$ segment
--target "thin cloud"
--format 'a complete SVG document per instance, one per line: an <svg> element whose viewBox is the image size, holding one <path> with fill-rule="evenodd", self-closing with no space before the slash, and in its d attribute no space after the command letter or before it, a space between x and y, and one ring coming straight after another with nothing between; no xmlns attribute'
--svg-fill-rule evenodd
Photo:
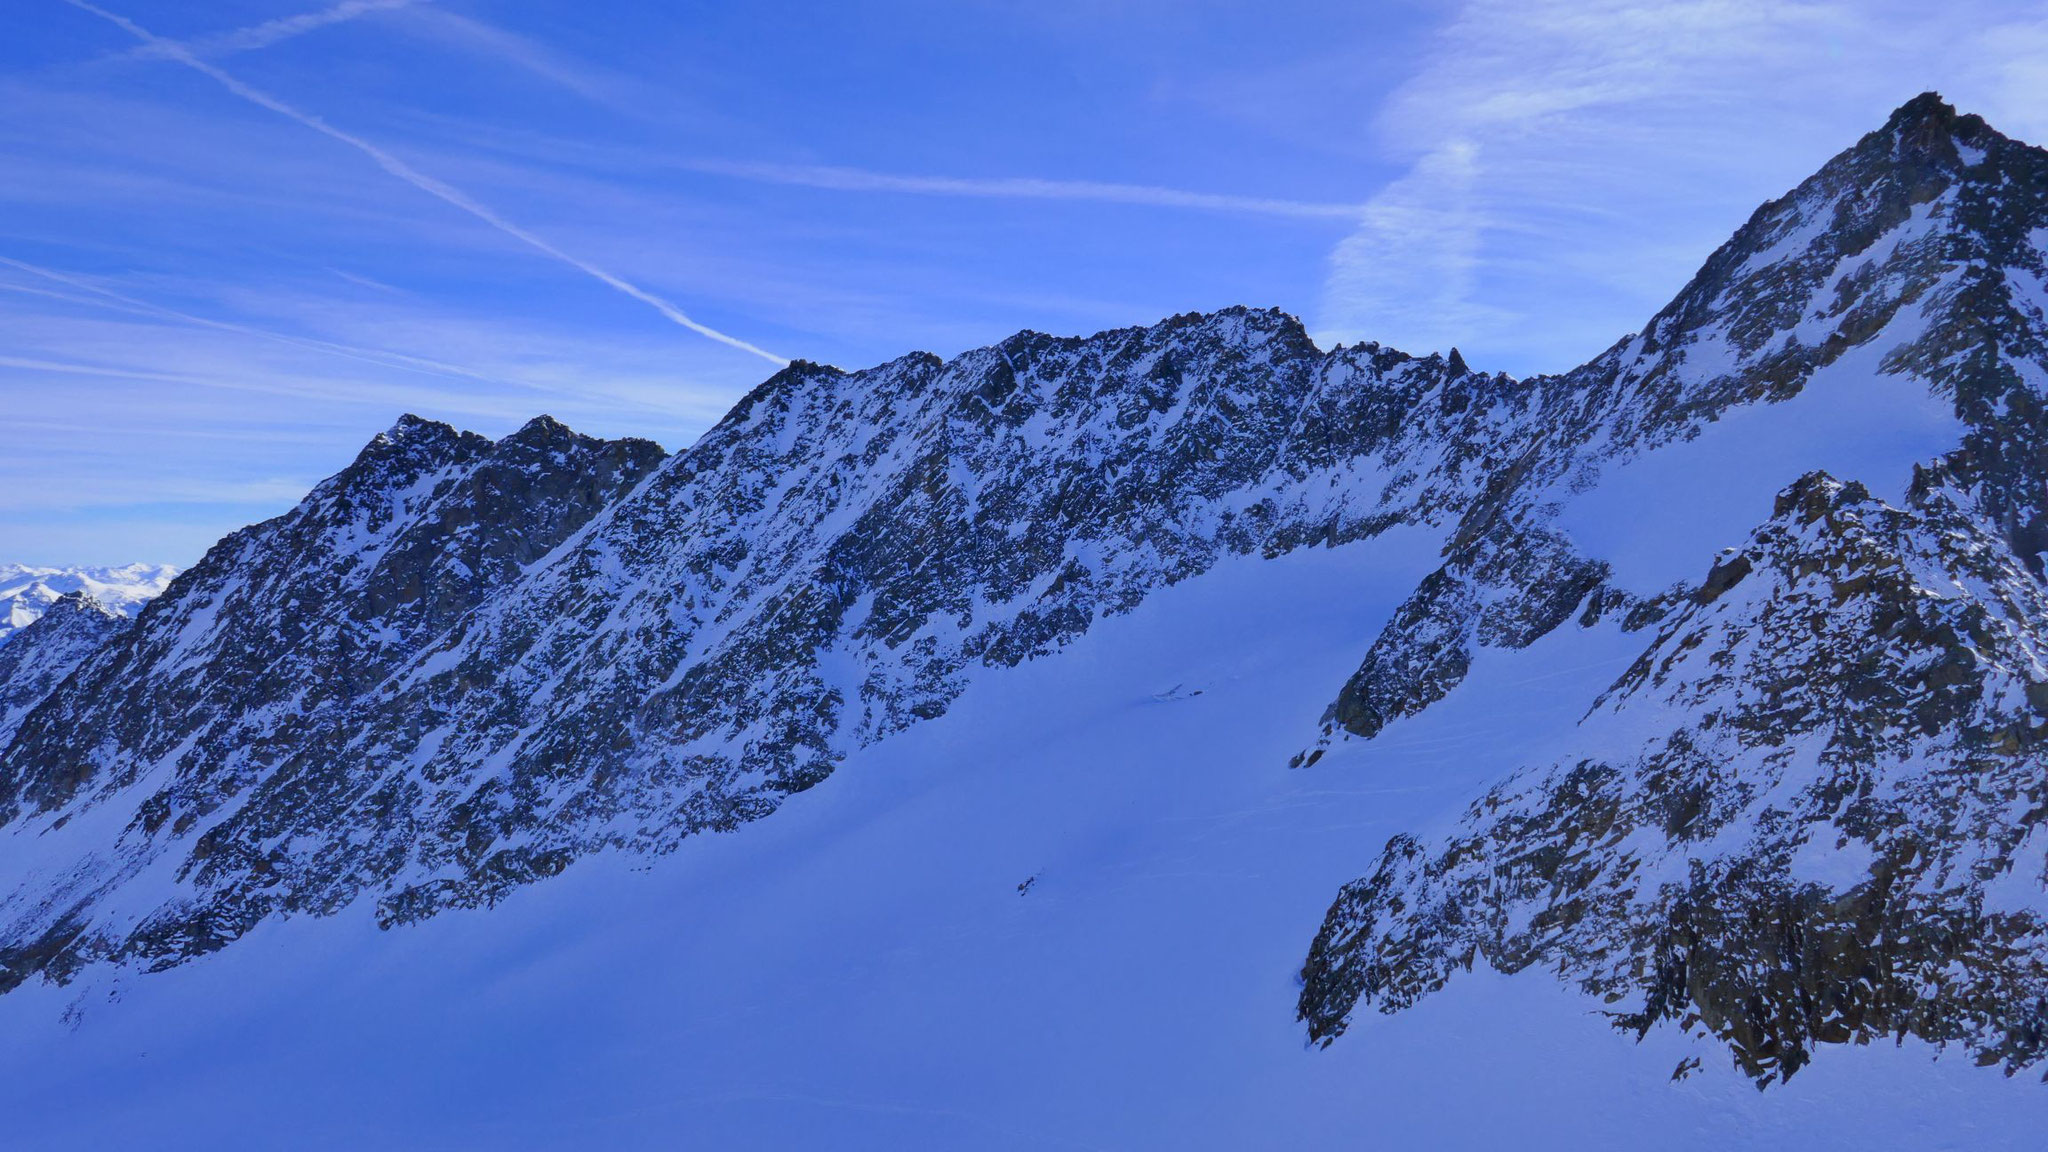
<svg viewBox="0 0 2048 1152"><path fill-rule="evenodd" d="M416 391L369 387L360 381L330 382L316 378L300 379L273 375L261 378L235 376L223 373L171 372L106 364L0 354L0 367L22 373L88 377L152 384L172 384L180 387L264 396L299 398L311 397L332 402L361 400L364 396L417 407L422 400L431 400L449 409L469 407L472 398L454 394L421 394ZM497 407L476 406L477 413L496 417L502 414ZM181 424L177 435L181 440L192 431ZM287 495L295 499L306 490L303 486Z"/></svg>
<svg viewBox="0 0 2048 1152"><path fill-rule="evenodd" d="M712 158L668 162L684 170L761 183L832 190L997 199L1027 199L1093 202L1306 219L1357 220L1364 205L1212 193L1143 184L1021 177L967 178L897 174L846 166L777 164ZM451 40L549 81L593 103L621 113L638 116L646 111L616 94L622 81L595 72L519 35L443 9L420 9L414 24L446 30Z"/></svg>
<svg viewBox="0 0 2048 1152"><path fill-rule="evenodd" d="M0 264L94 295L100 299L86 299L0 282L0 289L50 296L70 302L116 307L120 310L168 318L188 324L271 340L353 359L383 367L465 378L491 384L519 386L518 382L501 379L457 365L385 349L368 348L282 333L244 324L195 315L120 293L82 278L0 254Z"/></svg>
<svg viewBox="0 0 2048 1152"><path fill-rule="evenodd" d="M176 371L28 356L0 355L0 367L17 373L91 377L151 384L174 384L186 389L314 401L331 404L419 407L430 406L500 419L514 415L507 406L491 403L492 398L453 392L423 392L415 387L401 388L352 379L294 375L288 372ZM181 423L178 435L185 434Z"/></svg>
<svg viewBox="0 0 2048 1152"><path fill-rule="evenodd" d="M331 125L241 81L199 57L178 43L158 36L130 20L83 0L64 0L68 4L113 23L145 43L159 48L166 57L206 75L236 96L358 150L391 175L463 211L499 231L649 307L678 326L782 366L788 360L751 343L698 322L671 303L594 264L570 254L503 217L452 186L418 170L374 144Z"/></svg>
<svg viewBox="0 0 2048 1152"><path fill-rule="evenodd" d="M267 303L320 328L371 331L409 345L434 347L470 363L506 363L517 374L505 375L383 348L312 338L188 313L114 291L79 277L0 255L0 264L78 290L73 293L0 280L0 290L134 316L172 320L179 327L248 336L378 367L488 385L491 402L480 406L476 396L442 390L423 392L357 380L348 386L356 395L319 390L319 398L407 405L431 403L446 411L500 419L525 418L537 404L559 414L595 418L630 413L639 434L681 437L715 421L730 406L727 392L681 386L668 372L670 354L649 347L636 356L622 356L618 341L604 339L571 348L526 326L446 321L411 307L369 310L316 308L272 287L254 289ZM14 356L0 358L0 368L145 379L157 372L164 382L248 389L237 381L255 381L255 390L286 396L311 396L304 386L270 387L271 377L296 371L232 357L197 374L163 375L162 364L181 355L169 344L133 345L129 339L94 330L59 337L33 323L11 336L19 345ZM25 356L25 331L33 331L53 349L84 347L127 354L127 366Z"/></svg>
<svg viewBox="0 0 2048 1152"><path fill-rule="evenodd" d="M645 110L618 90L627 84L621 78L566 58L525 37L468 16L437 7L416 9L408 23L414 32L428 34L460 48L510 64L590 102L618 112L641 116Z"/></svg>
<svg viewBox="0 0 2048 1152"><path fill-rule="evenodd" d="M1559 324L1553 303L1585 289L1570 283L1577 244L1593 251L1635 238L1602 202L1628 183L1638 195L1653 194L1670 175L1727 162L1701 132L1762 75L1775 75L1834 15L1827 5L1736 0L1468 0L1440 32L1421 69L1381 109L1378 136L1393 154L1410 158L1411 168L1372 199L1359 228L1331 253L1318 327L1330 338L1384 340L1420 352L1458 343L1542 349L1575 323ZM1614 268L1637 268L1641 255L1607 252ZM1576 352L1589 354L1620 331L1600 331ZM1522 274L1551 283L1545 292L1504 280Z"/></svg>
<svg viewBox="0 0 2048 1152"><path fill-rule="evenodd" d="M1476 300L1476 278L1482 255L1486 219L1478 203L1479 149L1470 139L1452 138L1436 146L1357 214L1360 226L1331 252L1326 296L1345 316L1369 321L1370 331L1364 322L1340 329L1341 338L1372 337L1419 350L1442 350L1466 339L1487 312Z"/></svg>
<svg viewBox="0 0 2048 1152"><path fill-rule="evenodd" d="M2001 5L1965 0L1940 9L1897 0L1463 0L1440 30L1412 76L1379 110L1373 135L1381 150L1410 167L1372 199L1358 229L1331 252L1316 327L1319 338L1384 340L1418 353L1459 343L1470 358L1519 371L1568 368L1644 322L1759 203L1790 188L1910 96L1930 88L2012 130L2039 117L2048 76L2039 63L2048 20L1998 21ZM1974 29L1995 27L1997 48Z"/></svg>
<svg viewBox="0 0 2048 1152"><path fill-rule="evenodd" d="M188 375L37 358L0 355L0 367L41 372L50 372L69 375L84 375L162 383L172 383L207 386L219 386L216 382L208 381Z"/></svg>
<svg viewBox="0 0 2048 1152"><path fill-rule="evenodd" d="M217 34L175 42L167 40L144 44L119 55L123 59L177 58L166 46L174 43L197 57L216 58L262 49L316 30L355 20L366 15L410 7L424 0L344 0L326 9L274 20Z"/></svg>
<svg viewBox="0 0 2048 1152"><path fill-rule="evenodd" d="M404 290L376 279L342 269L329 267L325 270L343 281L389 295L404 296L409 294Z"/></svg>
<svg viewBox="0 0 2048 1152"><path fill-rule="evenodd" d="M845 191L886 192L959 197L1085 201L1312 219L1358 220L1367 206L1198 192L1151 185L1029 178L962 178L900 175L840 166L800 166L714 160L680 161L686 170L759 182Z"/></svg>

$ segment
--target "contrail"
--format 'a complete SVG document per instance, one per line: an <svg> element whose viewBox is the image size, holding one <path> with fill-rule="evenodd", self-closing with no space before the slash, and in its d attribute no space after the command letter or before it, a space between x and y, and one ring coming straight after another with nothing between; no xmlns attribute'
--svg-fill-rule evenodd
<svg viewBox="0 0 2048 1152"><path fill-rule="evenodd" d="M255 50L328 26L353 20L368 14L411 6L421 0L345 0L320 11L272 20L243 28L181 42L181 46L197 55L218 57ZM175 58L159 43L147 43L120 55L126 58Z"/></svg>
<svg viewBox="0 0 2048 1152"><path fill-rule="evenodd" d="M900 175L836 166L800 166L708 160L685 161L679 166L695 171L753 181L848 191L871 191L970 197L1047 199L1103 202L1306 218L1357 220L1365 212L1365 205L1316 202L1207 193L1148 185L1031 178L961 178Z"/></svg>
<svg viewBox="0 0 2048 1152"><path fill-rule="evenodd" d="M113 23L166 56L211 78L235 95L362 152L388 173L461 210L496 229L650 307L674 323L710 339L753 354L778 365L787 365L787 359L743 340L697 322L669 302L593 264L569 254L536 235L511 222L454 187L421 172L376 145L334 127L318 117L299 110L243 82L197 56L181 44L155 35L131 20L83 0L63 0L70 5Z"/></svg>
<svg viewBox="0 0 2048 1152"><path fill-rule="evenodd" d="M519 387L533 386L493 377L460 366L389 350L365 348L271 331L247 325L203 317L131 297L71 275L0 254L0 264L104 298L127 310L157 315L208 328L258 337L338 355L384 367L466 378L497 385ZM33 292L37 290L1 283L0 290ZM57 293L48 294L80 303L87 302Z"/></svg>

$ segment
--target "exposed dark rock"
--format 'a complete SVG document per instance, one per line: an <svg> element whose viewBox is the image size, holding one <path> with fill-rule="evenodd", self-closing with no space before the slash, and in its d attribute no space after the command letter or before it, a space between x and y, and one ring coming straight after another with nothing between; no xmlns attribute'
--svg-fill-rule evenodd
<svg viewBox="0 0 2048 1152"><path fill-rule="evenodd" d="M2048 927L2031 902L2002 904L1997 881L2012 873L2038 892L2045 860L2028 839L2048 815L2048 726L2031 705L2030 675L2048 653L2048 595L1953 487L1926 480L1906 510L1886 507L1855 486L1812 475L1785 492L1774 518L1715 573L1743 568L1746 578L1694 596L1595 707L1588 742L1623 713L1672 716L1675 727L1633 759L1591 757L1516 776L1472 805L1458 831L1435 846L1397 836L1374 872L1340 894L1309 954L1300 1009L1313 1038L1333 1039L1359 1004L1399 1010L1480 960L1507 972L1540 966L1613 1003L1616 1023L1640 1032L1665 1021L1725 1039L1741 1068L1762 1081L1791 1075L1823 1044L1907 1035L1964 1045L1981 1060L2018 1070L2048 1056ZM1863 878L1839 879L1843 859Z"/></svg>
<svg viewBox="0 0 2048 1152"><path fill-rule="evenodd" d="M2048 838L2029 839L2048 811L2048 692L2039 687L2046 602L2039 582L2048 513L2048 329L2037 287L2048 275L2039 238L2048 227L2048 153L2006 139L1928 93L1784 198L1765 205L1642 332L1572 375L1582 392L1613 397L1596 433L1566 432L1565 441L1614 446L1610 460L1680 435L1734 403L1782 400L1854 348L1873 346L1880 371L1913 377L1952 403L1963 430L1956 450L1915 474L1905 509L1882 506L1859 483L1811 476L1787 489L1749 544L1717 559L1701 584L1635 600L1622 628L1657 637L1582 723L1589 748L1621 718L1668 717L1669 728L1636 756L1604 751L1520 774L1473 804L1458 831L1434 843L1397 836L1372 872L1340 894L1310 952L1299 1010L1313 1037L1328 1042L1360 1004L1397 1011L1479 960L1509 972L1540 965L1617 1005L1616 1022L1640 1031L1667 1022L1725 1039L1739 1065L1762 1082L1792 1074L1823 1044L1908 1035L1965 1045L1981 1061L2016 1069L2041 1062L2048 1010L2042 915ZM1542 530L1584 474L1539 456L1496 497L1500 511L1465 533L1533 554L1508 580L1452 579L1457 557L1396 615L1332 710L1331 720L1363 736L1452 689L1485 639L1468 623L1475 605L1554 600L1559 545ZM1859 879L1814 874L1816 859L1858 860ZM1596 626L1606 603L1580 615Z"/></svg>
<svg viewBox="0 0 2048 1152"><path fill-rule="evenodd" d="M6 744L28 714L62 684L82 662L126 628L131 621L81 591L60 597L36 621L14 633L0 650L0 747ZM8 785L1 779L0 789Z"/></svg>
<svg viewBox="0 0 2048 1152"><path fill-rule="evenodd" d="M1369 737L1388 721L1427 706L1461 681L1476 644L1517 647L1543 634L1529 627L1499 630L1490 641L1465 618L1478 601L1521 600L1526 625L1564 621L1551 607L1592 580L1592 561L1573 562L1547 525L1555 508L1601 469L1690 435L1734 405L1789 400L1814 372L1902 323L1882 362L1884 371L1914 375L1953 401L1969 432L1953 464L2036 575L2048 537L2041 493L2048 490L2048 433L2040 373L2048 361L2048 318L2026 285L2048 279L2048 259L2031 237L2048 227L2048 152L2009 140L1929 93L1917 98L1787 196L1763 206L1644 329L1580 370L1521 386L1545 398L1531 418L1495 430L1513 443L1514 462L1489 474L1483 495L1463 515L1444 567L1397 613L1326 715L1323 744L1342 732ZM1531 553L1518 562L1475 564L1470 550L1488 536L1496 553Z"/></svg>

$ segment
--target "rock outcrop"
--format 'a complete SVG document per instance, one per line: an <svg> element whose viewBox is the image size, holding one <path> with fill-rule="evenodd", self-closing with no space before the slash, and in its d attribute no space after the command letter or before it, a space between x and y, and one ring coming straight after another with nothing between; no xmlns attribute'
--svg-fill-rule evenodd
<svg viewBox="0 0 2048 1152"><path fill-rule="evenodd" d="M1785 198L1765 206L1646 329L1582 371L1613 379L1622 398L1604 444L1655 440L1671 415L1708 420L1729 404L1782 400L1852 353L1872 372L1907 378L1954 407L1959 441L1916 473L1900 508L1873 499L1856 477L1808 476L1781 495L1773 518L1679 594L1601 587L1584 600L1583 627L1620 608L1618 625L1655 637L1580 723L1585 755L1524 771L1477 801L1454 832L1430 841L1397 836L1371 873L1340 893L1309 953L1299 1011L1312 1037L1328 1043L1361 1005L1397 1011L1480 961L1507 972L1542 967L1611 1002L1616 1023L1641 1031L1666 1021L1725 1039L1739 1066L1763 1082L1793 1074L1820 1044L1907 1035L1964 1045L1981 1061L2016 1069L2041 1063L2048 1022L2041 916L2048 913L2048 838L2035 834L2048 810L2048 692L2040 550L2048 509L2048 355L2043 236L2048 234L2048 153L2006 139L1925 95ZM1564 621L1558 605L1595 582L1544 529L1570 491L1539 479L1511 505L1502 577L1459 556L1392 623L1332 710L1324 738L1367 735L1451 690L1477 645L1515 646ZM1506 604L1538 627L1520 632L1483 627Z"/></svg>

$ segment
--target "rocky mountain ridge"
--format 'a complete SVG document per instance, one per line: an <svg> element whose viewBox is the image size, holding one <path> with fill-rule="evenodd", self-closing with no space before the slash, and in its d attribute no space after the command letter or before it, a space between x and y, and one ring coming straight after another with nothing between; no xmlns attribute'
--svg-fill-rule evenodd
<svg viewBox="0 0 2048 1152"><path fill-rule="evenodd" d="M90 656L129 626L129 618L103 604L89 593L81 591L60 596L12 637L12 642L0 648L0 744L10 742L21 720Z"/></svg>
<svg viewBox="0 0 2048 1152"><path fill-rule="evenodd" d="M1300 1010L1314 1037L1333 1038L1357 1004L1400 1008L1482 957L1499 968L1545 965L1619 1002L1632 1028L1669 1020L1719 1033L1754 1075L1787 1075L1820 1043L1893 1031L1964 1041L2014 1067L2037 1061L2028 1011L2038 939L2024 899L1975 952L1899 949L2002 875L2029 878L2032 814L1988 815L1993 798L2019 805L2042 765L2030 724L2044 515L2048 158L1925 96L1751 220L1643 330L1572 373L1518 380L1370 344L1322 350L1284 313L1236 308L1073 340L1026 333L946 362L920 353L859 373L799 362L765 382L689 450L581 437L544 418L497 442L408 416L289 514L228 537L125 628L52 656L0 744L0 874L38 877L0 896L0 990L98 964L165 968L227 945L270 917L370 908L386 927L493 900L598 851L665 852L695 833L735 830L825 779L848 753L941 714L977 671L1051 656L1094 623L1232 557L1363 546L1396 527L1441 542L1441 562L1373 638L1297 766L1381 733L1457 690L1475 662L1576 626L1642 635L1644 669L1591 706L1588 741L1652 716L1646 743L1569 770L1520 774L1441 844L1397 839L1373 876L1344 890L1310 952ZM1878 377L1906 380L1954 409L1957 440L1896 508L1831 479L1810 478L1702 586L1642 588L1574 533L1572 510L1633 463L1710 434L1723 416ZM1826 831L1896 875L1928 875L1912 836L1991 844L1985 856L1943 858L1923 897L1842 895L1760 872L1752 903L1703 911L1645 877L1790 859ZM1848 955L1903 958L1891 969L1787 961L1783 941L1741 920L1762 910ZM1779 745L1838 760L1851 782L1790 791ZM1797 668L1868 704L1868 720L1841 720L1829 696L1768 694ZM1965 803L1923 786L1930 764L1969 765L1986 790ZM1768 837L1737 855L1694 843L1708 827ZM1594 827L1587 772L1615 811ZM1929 984L1952 961L1971 974Z"/></svg>
<svg viewBox="0 0 2048 1152"><path fill-rule="evenodd" d="M271 913L335 910L369 890L387 924L484 901L599 848L660 850L697 831L735 828L823 778L843 752L944 710L968 664L1004 665L1053 650L1097 615L1135 605L1148 589L1199 573L1223 555L1353 539L1456 505L1504 449L1481 430L1529 415L1529 394L1508 381L1370 346L1322 354L1280 313L1237 310L1073 341L1028 334L948 364L917 355L859 374L799 363L762 385L692 449L656 465L651 454L590 441L583 453L633 461L585 499L530 567L501 569L490 583L448 559L447 500L488 442L408 419L290 515L229 538L28 718L8 752L0 797L17 829L53 827L75 810L130 805L120 853L86 852L68 873L69 903L18 897L0 908L21 946L14 977L100 955L167 964L222 944ZM89 930L163 856L182 857L178 897L126 915L117 939ZM522 503L460 503L463 529L494 540L526 519ZM532 485L544 490L591 470L581 461Z"/></svg>
<svg viewBox="0 0 2048 1152"><path fill-rule="evenodd" d="M1875 500L1857 479L1809 475L1780 495L1775 515L1699 581L1653 597L1610 588L1577 599L1580 626L1644 630L1648 647L1580 722L1587 755L1517 775L1477 801L1452 833L1428 842L1400 836L1331 909L1304 968L1300 1012L1313 1037L1329 1042L1361 1004L1397 1011L1482 959L1505 972L1540 965L1613 1003L1616 1022L1640 1031L1667 1021L1726 1040L1740 1067L1763 1083L1792 1075L1822 1043L1909 1036L1964 1045L1978 1060L2014 1071L2042 1062L2041 933L2048 859L2033 832L2045 814L2048 666L2042 662L2041 536L2048 443L2042 236L2048 236L2048 156L1923 96L1788 197L1764 207L1667 311L1590 371L1677 344L1721 370L1682 395L1748 390L1765 400L1858 353L1879 373L1913 379L1954 406L1959 442L1914 472L1901 507ZM1410 666L1372 655L1333 708L1327 729L1365 735L1442 692L1474 648L1433 609L1397 619L1391 646ZM1634 410L1654 409L1689 355L1652 367ZM1494 596L1511 603L1553 594L1510 573ZM1433 679L1411 672L1417 649L1437 655ZM1546 503L1536 495L1522 505L1540 523ZM1752 292L1758 278L1791 294Z"/></svg>

